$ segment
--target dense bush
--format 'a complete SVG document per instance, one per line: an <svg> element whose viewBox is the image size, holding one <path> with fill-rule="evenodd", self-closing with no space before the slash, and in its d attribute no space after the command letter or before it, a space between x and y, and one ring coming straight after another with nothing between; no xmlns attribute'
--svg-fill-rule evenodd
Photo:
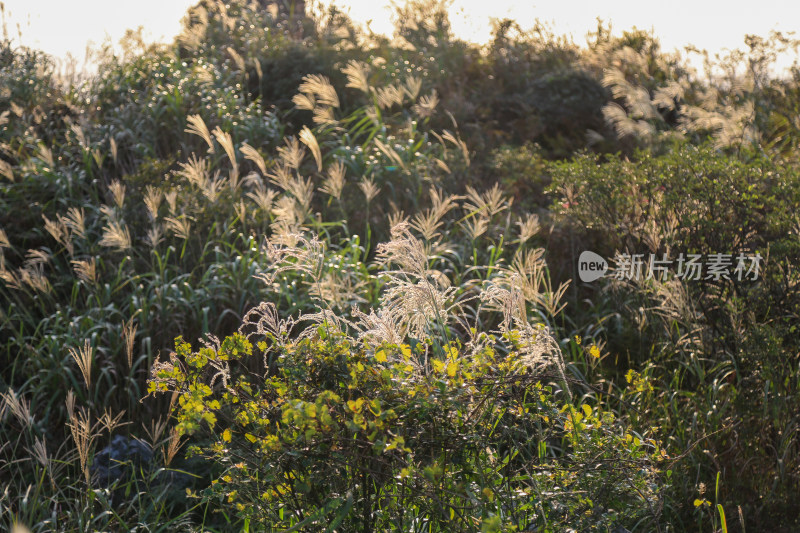
<svg viewBox="0 0 800 533"><path fill-rule="evenodd" d="M0 46L0 437L0 525L22 522L37 531L302 529L375 530L383 529L609 531L795 531L800 467L798 444L798 258L797 69L779 80L769 71L777 53L797 44L782 35L746 38L747 49L713 61L698 75L681 55L662 52L655 35L635 30L616 35L601 23L583 47L538 25L526 33L512 21L498 21L493 40L484 48L453 37L443 2L399 5L395 38L363 34L336 9L302 15L255 2L204 0L190 10L173 45L146 46L132 31L122 54L100 53L97 77L63 77L45 55L4 42ZM764 261L757 279L614 279L578 284L576 257L587 248L611 259L616 252L669 254L760 253ZM387 263L386 251L402 243L417 263ZM179 340L178 336L205 341L195 349Z"/></svg>
<svg viewBox="0 0 800 533"><path fill-rule="evenodd" d="M265 303L248 313L240 332L221 341L211 338L196 352L179 337L170 360L155 364L149 390L178 393L175 405L178 432L205 436L193 452L207 455L225 468L201 498L226 501L249 526L261 529L322 526L349 531L397 530L488 531L525 530L529 528L603 530L618 524L659 521L661 483L653 462L664 454L655 441L646 441L619 422L612 413L588 402L574 407L565 383L559 347L545 326L526 321L523 287L509 272L490 277L476 299L486 310L503 309L498 332L471 331L459 337L451 324L479 319L460 315L446 279L428 266L423 244L402 225L393 228L393 240L378 247L383 259L398 270L388 270L380 308L348 320L323 307L299 320L281 318L273 304ZM275 268L307 271L312 284L318 283L319 246L300 237L298 247L275 250L288 260Z"/></svg>

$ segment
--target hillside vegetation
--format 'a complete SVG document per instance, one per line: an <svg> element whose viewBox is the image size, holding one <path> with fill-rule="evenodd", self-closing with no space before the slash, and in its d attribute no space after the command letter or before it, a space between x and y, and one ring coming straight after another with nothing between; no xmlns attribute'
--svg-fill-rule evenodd
<svg viewBox="0 0 800 533"><path fill-rule="evenodd" d="M706 72L692 70L686 56L664 52L655 36L638 30L615 32L602 24L580 46L540 25L527 32L511 19L497 22L492 41L483 47L453 38L443 3L415 2L397 8L395 36L367 35L336 9L312 16L240 0L204 1L189 11L173 44L147 46L131 32L124 53L103 52L97 73L81 83L64 80L49 57L5 40L0 51L0 527L17 531L286 531L791 532L800 528L800 68L778 77L773 66L777 55L798 45L781 34L747 38L744 51L706 60ZM609 260L606 276L581 282L579 256L586 250ZM657 276L646 275L651 257L671 261ZM625 275L625 260L639 256L642 276ZM707 263L701 275L685 275L692 256Z"/></svg>

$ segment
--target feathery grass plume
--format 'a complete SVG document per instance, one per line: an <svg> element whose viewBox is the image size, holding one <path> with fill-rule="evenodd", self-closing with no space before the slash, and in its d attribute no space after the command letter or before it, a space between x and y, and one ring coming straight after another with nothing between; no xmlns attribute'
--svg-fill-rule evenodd
<svg viewBox="0 0 800 533"><path fill-rule="evenodd" d="M629 117L627 111L621 106L613 101L601 108L605 121L611 125L618 138L622 139L629 136L636 136L640 129L636 121Z"/></svg>
<svg viewBox="0 0 800 533"><path fill-rule="evenodd" d="M499 185L496 183L491 189L483 193L479 193L471 186L467 186L467 201L464 205L465 209L472 213L483 213L490 218L509 208L511 204L511 200L505 196Z"/></svg>
<svg viewBox="0 0 800 533"><path fill-rule="evenodd" d="M255 163L262 175L267 175L267 165L263 157L258 150L246 143L245 143L239 148L245 158Z"/></svg>
<svg viewBox="0 0 800 533"><path fill-rule="evenodd" d="M159 245L162 240L163 231L160 225L154 224L147 232L145 237L145 241L151 248L155 248Z"/></svg>
<svg viewBox="0 0 800 533"><path fill-rule="evenodd" d="M365 339L377 345L384 343L396 345L401 345L405 340L405 333L398 328L398 325L391 316L379 309L377 313L372 308L368 314L354 307L352 314L356 321L353 327L359 332L358 339ZM412 359L410 361L417 371L421 371L422 367L416 360Z"/></svg>
<svg viewBox="0 0 800 533"><path fill-rule="evenodd" d="M381 109L389 109L395 105L402 105L405 98L405 90L399 85L392 84L385 87L379 87L376 92L378 104Z"/></svg>
<svg viewBox="0 0 800 533"><path fill-rule="evenodd" d="M109 189L112 195L114 202L119 208L123 207L126 191L126 187L118 180L113 180L109 185Z"/></svg>
<svg viewBox="0 0 800 533"><path fill-rule="evenodd" d="M313 111L316 107L316 102L315 98L313 94L298 93L293 96L292 101L295 105L297 109L302 110L306 110Z"/></svg>
<svg viewBox="0 0 800 533"><path fill-rule="evenodd" d="M245 71L245 61L239 53L231 46L227 46L226 51L236 66L237 70L241 71Z"/></svg>
<svg viewBox="0 0 800 533"><path fill-rule="evenodd" d="M132 368L133 358L133 351L135 340L135 336L139 325L134 324L134 319L130 318L127 323L123 325L123 339L125 343L126 349L127 360L129 368Z"/></svg>
<svg viewBox="0 0 800 533"><path fill-rule="evenodd" d="M367 203L369 204L379 193L381 189L375 185L375 183L370 179L363 177L359 183L359 187L364 195Z"/></svg>
<svg viewBox="0 0 800 533"><path fill-rule="evenodd" d="M220 178L219 171L216 171L213 177L205 181L202 191L203 195L212 203L216 202L225 182L225 178Z"/></svg>
<svg viewBox="0 0 800 533"><path fill-rule="evenodd" d="M176 37L176 41L188 49L194 51L201 47L203 43L207 40L206 34L209 21L208 11L203 6L199 5L189 9L189 15L192 19L193 23L190 25L184 25L183 31Z"/></svg>
<svg viewBox="0 0 800 533"><path fill-rule="evenodd" d="M8 123L9 121L8 117L9 117L10 112L11 111L7 110L0 113L0 126L2 126Z"/></svg>
<svg viewBox="0 0 800 533"><path fill-rule="evenodd" d="M169 419L159 416L158 420L151 420L149 428L142 423L142 427L148 437L150 447L153 449L157 448L164 432L168 425Z"/></svg>
<svg viewBox="0 0 800 533"><path fill-rule="evenodd" d="M54 221L47 218L43 213L42 217L44 221L44 228L58 243L63 245L68 242L68 230L66 225L60 217Z"/></svg>
<svg viewBox="0 0 800 533"><path fill-rule="evenodd" d="M95 257L92 257L88 260L75 260L71 261L74 271L78 279L87 283L93 285L97 282L96 263Z"/></svg>
<svg viewBox="0 0 800 533"><path fill-rule="evenodd" d="M281 344L287 343L296 321L291 317L287 319L281 319L274 302L262 302L257 306L249 310L242 319L242 324L239 329L239 332L244 335L256 334L259 335L272 335ZM265 273L260 279L267 281L270 279L274 279L278 276ZM273 282L267 282L271 285ZM265 353L265 362L267 357Z"/></svg>
<svg viewBox="0 0 800 533"><path fill-rule="evenodd" d="M327 177L320 188L320 191L338 200L342 197L341 196L345 182L345 165L340 161L336 161L332 164L328 166L327 173Z"/></svg>
<svg viewBox="0 0 800 533"><path fill-rule="evenodd" d="M118 163L118 146L116 140L112 137L110 140L110 149L112 156L113 161L115 165Z"/></svg>
<svg viewBox="0 0 800 533"><path fill-rule="evenodd" d="M370 91L370 87L368 81L368 65L362 62L354 60L350 60L342 71L347 77L348 82L345 87L351 87L361 91L368 95Z"/></svg>
<svg viewBox="0 0 800 533"><path fill-rule="evenodd" d="M287 188L287 192L291 194L295 199L300 209L300 213L297 213L301 220L305 220L305 217L309 214L312 200L313 200L313 192L314 188L313 183L310 179L304 179L298 176L290 181Z"/></svg>
<svg viewBox="0 0 800 533"><path fill-rule="evenodd" d="M177 208L177 198L178 192L176 189L172 189L164 194L164 197L167 202L169 210L169 215L175 215Z"/></svg>
<svg viewBox="0 0 800 533"><path fill-rule="evenodd" d="M129 230L121 223L114 220L109 220L103 231L103 235L99 243L102 246L115 248L119 251L126 251L131 249L131 240Z"/></svg>
<svg viewBox="0 0 800 533"><path fill-rule="evenodd" d="M238 185L239 175L239 168L236 156L235 149L230 133L222 131L219 126L214 129L213 134L216 139L223 148L232 166L232 170L230 174L230 184L232 189L236 189Z"/></svg>
<svg viewBox="0 0 800 533"><path fill-rule="evenodd" d="M278 193L274 190L262 186L251 192L246 195L247 197L252 199L261 210L266 214L270 214L272 209L274 200Z"/></svg>
<svg viewBox="0 0 800 533"><path fill-rule="evenodd" d="M287 190L292 178L291 167L284 162L284 164L275 166L273 172L267 175L271 183L279 187L284 190Z"/></svg>
<svg viewBox="0 0 800 533"><path fill-rule="evenodd" d="M211 153L215 152L213 141L210 133L203 119L199 114L187 116L188 127L184 131L188 133L196 135L202 138L206 142L209 147L208 151Z"/></svg>
<svg viewBox="0 0 800 533"><path fill-rule="evenodd" d="M27 285L34 290L45 294L50 293L52 288L49 281L44 273L42 264L28 264L19 270L19 280L23 285Z"/></svg>
<svg viewBox="0 0 800 533"><path fill-rule="evenodd" d="M349 270L343 270L328 271L316 282L308 283L310 295L319 301L326 302L330 307L345 311L351 307L367 303L367 301L362 295L368 284L359 274Z"/></svg>
<svg viewBox="0 0 800 533"><path fill-rule="evenodd" d="M75 444L77 449L81 468L84 474L87 485L90 483L89 458L89 453L96 436L93 434L88 411L81 409L76 412L74 402L74 394L71 389L67 395L67 408L69 421L67 425L70 429Z"/></svg>
<svg viewBox="0 0 800 533"><path fill-rule="evenodd" d="M167 439L166 446L163 446L161 450L165 466L169 466L176 456L178 452L183 445L179 431L175 428L171 428L169 435Z"/></svg>
<svg viewBox="0 0 800 533"><path fill-rule="evenodd" d="M30 267L32 268L40 266L45 265L50 262L50 254L43 250L29 250L25 255L25 268Z"/></svg>
<svg viewBox="0 0 800 533"><path fill-rule="evenodd" d="M439 234L439 228L443 225L443 220L446 214L457 206L458 197L453 195L446 195L441 191L432 186L429 190L429 196L431 200L431 207L416 214L411 222L411 226L422 234L426 241L433 241Z"/></svg>
<svg viewBox="0 0 800 533"><path fill-rule="evenodd" d="M11 245L7 235L5 231L1 228L0 229L0 249L5 248L11 248Z"/></svg>
<svg viewBox="0 0 800 533"><path fill-rule="evenodd" d="M10 101L9 104L11 112L15 114L17 117L22 118L24 114L24 109L14 101Z"/></svg>
<svg viewBox="0 0 800 533"><path fill-rule="evenodd" d="M414 76L410 76L405 79L404 89L405 92L412 101L416 100L420 92L422 85L422 79Z"/></svg>
<svg viewBox="0 0 800 533"><path fill-rule="evenodd" d="M321 106L319 106L314 109L313 114L313 120L315 124L321 125L336 124L337 122L335 116L333 112L333 108Z"/></svg>
<svg viewBox="0 0 800 533"><path fill-rule="evenodd" d="M463 157L465 161L466 166L470 166L470 160L468 148L465 142L459 136L455 135L448 130L444 130L442 136L443 139L450 142L455 146L460 149Z"/></svg>
<svg viewBox="0 0 800 533"><path fill-rule="evenodd" d="M243 223L246 221L247 209L246 205L243 200L240 200L234 204L234 211L239 221Z"/></svg>
<svg viewBox="0 0 800 533"><path fill-rule="evenodd" d="M278 153L285 165L292 169L297 170L299 169L305 156L305 150L294 136L285 139L285 146L279 147L277 149Z"/></svg>
<svg viewBox="0 0 800 533"><path fill-rule="evenodd" d="M433 90L430 95L424 95L420 97L417 103L412 107L412 111L420 118L427 118L432 116L439 102L437 91Z"/></svg>
<svg viewBox="0 0 800 533"><path fill-rule="evenodd" d="M144 191L143 200L151 220L156 220L158 216L158 212L163 196L163 192L159 189L149 184Z"/></svg>
<svg viewBox="0 0 800 533"><path fill-rule="evenodd" d="M339 99L335 89L327 77L322 75L313 74L302 77L303 82L299 87L299 92L307 94L313 94L316 98L316 102L323 105L338 108L340 105Z"/></svg>
<svg viewBox="0 0 800 533"><path fill-rule="evenodd" d="M55 167L55 163L51 149L42 143L39 143L37 150L37 157L48 165L51 170Z"/></svg>
<svg viewBox="0 0 800 533"><path fill-rule="evenodd" d="M78 349L70 348L69 352L78 365L84 378L87 390L90 390L91 386L91 371L94 355L94 351L88 339L84 342L84 347Z"/></svg>
<svg viewBox="0 0 800 533"><path fill-rule="evenodd" d="M482 235L485 234L488 229L489 223L489 219L484 215L479 215L477 216L471 216L462 221L461 224L469 236L470 240L475 240Z"/></svg>
<svg viewBox="0 0 800 533"><path fill-rule="evenodd" d="M281 195L273 208L272 213L275 218L270 227L273 233L273 238L280 242L289 241L293 241L292 235L300 231L301 223L300 213L301 211L295 198L290 195Z"/></svg>
<svg viewBox="0 0 800 533"><path fill-rule="evenodd" d="M12 525L10 533L31 533L30 529L20 522L14 521Z"/></svg>
<svg viewBox="0 0 800 533"><path fill-rule="evenodd" d="M183 240L189 239L191 235L191 223L189 219L186 215L182 215L179 217L166 217L164 220L167 230L171 231L174 235Z"/></svg>
<svg viewBox="0 0 800 533"><path fill-rule="evenodd" d="M75 135L77 139L79 144L84 150L88 150L89 148L84 132L80 125L74 123L70 125L70 129Z"/></svg>
<svg viewBox="0 0 800 533"><path fill-rule="evenodd" d="M67 210L67 214L63 221L73 234L81 238L85 238L86 227L85 226L85 212L83 208L72 207Z"/></svg>
<svg viewBox="0 0 800 533"><path fill-rule="evenodd" d="M529 240L537 234L541 228L538 215L532 214L528 214L525 219L519 218L516 223L520 228L518 240L520 244L523 244Z"/></svg>
<svg viewBox="0 0 800 533"><path fill-rule="evenodd" d="M388 216L388 220L390 228L402 223L408 223L408 218L402 210L397 210L395 205L393 210Z"/></svg>
<svg viewBox="0 0 800 533"><path fill-rule="evenodd" d="M184 178L191 184L199 188L204 188L209 177L209 170L208 161L204 158L202 159L198 158L193 152L186 163L182 162L178 165L182 168L176 172L176 175Z"/></svg>
<svg viewBox="0 0 800 533"><path fill-rule="evenodd" d="M299 140L310 149L317 165L317 169L320 173L322 170L322 156L320 148L316 138L311 130L306 126L304 126L299 135Z"/></svg>
<svg viewBox="0 0 800 533"><path fill-rule="evenodd" d="M13 168L9 163L2 159L0 159L0 174L9 180L13 182L15 181L14 175Z"/></svg>
<svg viewBox="0 0 800 533"><path fill-rule="evenodd" d="M382 265L398 265L398 269L384 271L388 279L385 291L381 298L381 308L387 319L393 320L399 332L408 333L417 338L422 338L435 323L446 336L451 311L458 306L452 300L456 290L442 273L429 268L429 259L422 242L411 234L408 223L402 223L391 228L391 238L388 242L379 244L377 248L377 262Z"/></svg>
<svg viewBox="0 0 800 533"><path fill-rule="evenodd" d="M309 237L299 233L294 234L283 235L266 240L262 248L266 261L269 266L268 270L257 275L257 278L265 282L268 286L272 285L279 275L285 272L295 272L307 274L314 281L321 280L325 261L325 243L319 240L315 234Z"/></svg>
<svg viewBox="0 0 800 533"><path fill-rule="evenodd" d="M11 270L6 269L5 264L4 256L0 254L0 279L10 288L17 290L22 290L23 286L23 283L19 276L15 274Z"/></svg>
<svg viewBox="0 0 800 533"><path fill-rule="evenodd" d="M106 429L106 430L109 435L118 427L124 424L120 424L120 421L125 414L125 410L121 410L115 417L108 408L104 408L104 414L99 418L98 423L101 426Z"/></svg>
<svg viewBox="0 0 800 533"><path fill-rule="evenodd" d="M31 456L35 458L39 464L49 471L51 464L50 457L47 451L45 440L35 436L33 447L33 449L27 450Z"/></svg>
<svg viewBox="0 0 800 533"><path fill-rule="evenodd" d="M34 420L30 410L30 405L25 399L17 396L16 392L12 389L8 389L8 392L0 393L4 407L10 411L18 420L24 429L31 426Z"/></svg>

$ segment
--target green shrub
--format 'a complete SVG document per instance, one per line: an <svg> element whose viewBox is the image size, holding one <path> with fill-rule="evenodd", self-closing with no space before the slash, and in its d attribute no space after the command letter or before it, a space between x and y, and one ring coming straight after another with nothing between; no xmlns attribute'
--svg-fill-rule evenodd
<svg viewBox="0 0 800 533"><path fill-rule="evenodd" d="M402 531L421 526L442 531L521 530L537 525L556 531L568 526L584 530L658 519L660 481L654 460L662 455L657 442L638 436L598 404L574 403L566 383L559 347L545 326L525 319L526 299L519 278L501 268L474 298L481 313L503 310L497 331L459 331L457 324L469 321L443 274L431 268L422 243L400 224L377 250L388 267L379 310L356 312L352 320L333 313L319 297L317 312L294 319L281 319L274 304L265 303L248 313L239 332L224 339L209 338L197 352L179 337L170 360L154 364L149 392L174 392L178 432L195 435L192 452L210 457L225 470L200 497L218 503L258 529L328 525L328 529ZM326 261L315 239L300 239L296 247L276 247L275 275L293 268L307 273L311 286L320 281L319 268Z"/></svg>

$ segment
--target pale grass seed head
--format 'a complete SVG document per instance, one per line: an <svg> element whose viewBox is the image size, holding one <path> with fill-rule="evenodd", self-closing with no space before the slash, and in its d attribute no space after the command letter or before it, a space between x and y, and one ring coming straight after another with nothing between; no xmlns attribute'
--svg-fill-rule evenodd
<svg viewBox="0 0 800 533"><path fill-rule="evenodd" d="M87 338L84 344L83 348L76 349L72 348L68 349L70 354L76 362L83 376L88 391L91 387L91 372L94 355L94 350Z"/></svg>
<svg viewBox="0 0 800 533"><path fill-rule="evenodd" d="M145 190L144 196L143 200L151 220L156 220L158 217L158 210L163 199L163 192L159 189L151 185L148 185Z"/></svg>
<svg viewBox="0 0 800 533"><path fill-rule="evenodd" d="M83 208L72 207L67 210L67 214L63 221L73 234L84 239L86 230L85 225L85 212Z"/></svg>
<svg viewBox="0 0 800 533"><path fill-rule="evenodd" d="M238 183L239 173L239 169L233 141L230 133L223 131L218 125L212 133L218 142L223 148L232 166L232 169L230 174L231 178L231 187L235 189L236 188L235 184Z"/></svg>
<svg viewBox="0 0 800 533"><path fill-rule="evenodd" d="M83 409L75 410L73 392L69 391L67 398L69 420L68 424L75 444L77 449L80 465L85 477L87 484L90 482L89 457L91 448L96 436L93 432L89 414L87 410Z"/></svg>
<svg viewBox="0 0 800 533"><path fill-rule="evenodd" d="M176 189L172 189L165 193L164 197L167 202L169 210L170 215L175 215L177 208L177 198L178 192Z"/></svg>
<svg viewBox="0 0 800 533"><path fill-rule="evenodd" d="M99 243L100 245L112 248L116 248L119 251L128 251L131 247L131 240L128 228L121 223L115 220L109 220L103 230L103 236Z"/></svg>
<svg viewBox="0 0 800 533"><path fill-rule="evenodd" d="M303 77L303 82L299 87L299 92L307 94L313 94L319 104L338 108L340 104L338 96L333 86L327 77L322 75L312 74Z"/></svg>
<svg viewBox="0 0 800 533"><path fill-rule="evenodd" d="M264 187L260 187L249 193L248 192L247 197L253 200L261 211L267 214L270 214L272 210L274 201L278 193L273 189L269 189Z"/></svg>
<svg viewBox="0 0 800 533"><path fill-rule="evenodd" d="M123 339L125 343L127 359L129 368L132 368L133 360L133 352L135 341L135 337L138 327L134 322L132 317L127 323L123 325Z"/></svg>
<svg viewBox="0 0 800 533"><path fill-rule="evenodd" d="M87 260L74 260L71 262L74 271L79 280L83 281L93 286L97 282L96 261L95 257L92 257Z"/></svg>
<svg viewBox="0 0 800 533"><path fill-rule="evenodd" d="M327 168L327 177L320 188L320 191L338 200L342 197L341 196L345 182L345 167L343 163L339 161L336 161Z"/></svg>
<svg viewBox="0 0 800 533"><path fill-rule="evenodd" d="M304 126L299 135L299 140L310 149L317 165L317 169L320 173L322 170L322 156L320 148L316 138L311 130L306 126Z"/></svg>
<svg viewBox="0 0 800 533"><path fill-rule="evenodd" d="M164 220L167 230L171 231L175 236L183 240L189 239L191 235L191 221L186 215L182 215L179 217L166 217Z"/></svg>
<svg viewBox="0 0 800 533"><path fill-rule="evenodd" d="M290 168L295 170L299 169L305 156L305 149L300 144L297 138L293 136L285 139L285 146L279 147L277 149L279 155L284 164Z"/></svg>
<svg viewBox="0 0 800 533"><path fill-rule="evenodd" d="M368 94L370 89L368 81L368 65L362 62L354 60L350 60L347 65L342 71L347 77L348 82L346 87L351 87Z"/></svg>
<svg viewBox="0 0 800 533"><path fill-rule="evenodd" d="M413 107L412 110L419 118L427 118L432 116L439 102L438 93L434 90L430 95L423 95Z"/></svg>
<svg viewBox="0 0 800 533"><path fill-rule="evenodd" d="M159 224L155 224L148 229L145 238L145 243L152 248L156 248L160 244L162 240L163 232L162 228Z"/></svg>
<svg viewBox="0 0 800 533"><path fill-rule="evenodd" d="M178 163L181 168L176 174L185 179L191 184L199 188L204 188L206 183L209 178L209 168L208 160L204 158L199 158L193 153L190 157L187 162ZM148 191L153 190L152 186L148 186Z"/></svg>
<svg viewBox="0 0 800 533"><path fill-rule="evenodd" d="M381 189L375 185L375 183L370 179L366 177L363 177L359 184L359 187L364 195L367 203L369 204L379 193Z"/></svg>
<svg viewBox="0 0 800 533"><path fill-rule="evenodd" d="M404 91L412 101L416 100L420 92L422 85L422 79L414 76L410 76L405 79Z"/></svg>
<svg viewBox="0 0 800 533"><path fill-rule="evenodd" d="M257 167L263 176L267 174L267 165L265 160L258 150L246 143L245 143L239 148L245 158L256 164Z"/></svg>
<svg viewBox="0 0 800 533"><path fill-rule="evenodd" d="M31 412L29 403L23 398L19 397L13 389L9 389L6 393L0 393L0 397L2 400L4 409L11 413L20 423L25 429L33 423L34 419Z"/></svg>
<svg viewBox="0 0 800 533"><path fill-rule="evenodd" d="M213 141L210 133L203 119L198 113L194 115L190 115L187 119L188 126L184 131L188 133L196 135L202 138L207 143L209 152L212 153L215 151Z"/></svg>
<svg viewBox="0 0 800 533"><path fill-rule="evenodd" d="M524 219L522 218L518 219L516 223L519 228L519 243L523 244L535 236L541 229L538 216L534 214L528 214Z"/></svg>
<svg viewBox="0 0 800 533"><path fill-rule="evenodd" d="M480 216L473 216L466 219L461 222L462 227L463 227L470 239L474 241L484 234L485 234L488 229L489 223L489 219L485 216L478 215Z"/></svg>
<svg viewBox="0 0 800 533"><path fill-rule="evenodd" d="M113 180L109 185L109 191L111 192L112 196L114 202L118 208L123 208L126 192L126 187L118 180Z"/></svg>

